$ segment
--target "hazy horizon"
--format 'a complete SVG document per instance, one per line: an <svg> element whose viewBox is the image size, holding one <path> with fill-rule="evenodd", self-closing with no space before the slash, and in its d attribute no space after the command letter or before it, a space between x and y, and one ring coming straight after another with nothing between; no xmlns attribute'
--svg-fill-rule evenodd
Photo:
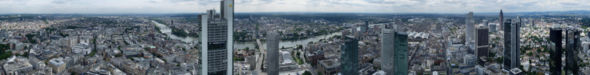
<svg viewBox="0 0 590 75"><path fill-rule="evenodd" d="M506 12L532 12L555 11L590 10L590 5L590 1L584 0L562 0L556 1L536 0L516 1L494 0L474 0L470 1L456 0L235 0L236 13L254 13L277 12L311 12L348 13L430 13L465 13L470 11L477 12L496 12L502 9ZM158 14L181 13L199 13L211 9L219 9L219 0L0 0L0 14L17 14L21 13L30 14L59 14L63 13L68 14Z"/></svg>

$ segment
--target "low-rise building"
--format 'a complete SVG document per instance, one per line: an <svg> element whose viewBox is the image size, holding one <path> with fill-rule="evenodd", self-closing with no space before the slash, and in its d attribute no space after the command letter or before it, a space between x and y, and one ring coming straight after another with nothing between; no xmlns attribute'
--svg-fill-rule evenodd
<svg viewBox="0 0 590 75"><path fill-rule="evenodd" d="M32 70L33 69L33 65L31 64L30 63L28 59L20 57L12 56L14 57L9 58L3 66L4 70L5 73L9 75L16 75L24 73Z"/></svg>

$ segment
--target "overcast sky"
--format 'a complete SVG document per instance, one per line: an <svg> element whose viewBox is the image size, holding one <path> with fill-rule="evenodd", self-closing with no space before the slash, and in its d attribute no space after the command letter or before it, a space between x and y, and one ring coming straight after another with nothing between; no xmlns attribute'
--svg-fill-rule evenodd
<svg viewBox="0 0 590 75"><path fill-rule="evenodd" d="M590 10L590 0L235 0L235 11L238 12L355 12L378 13L465 13L469 11L480 12L497 12L500 8L507 12L549 11L587 10ZM13 13L95 13L93 14L110 13L198 13L203 12L208 9L219 9L219 0L0 0L0 14Z"/></svg>

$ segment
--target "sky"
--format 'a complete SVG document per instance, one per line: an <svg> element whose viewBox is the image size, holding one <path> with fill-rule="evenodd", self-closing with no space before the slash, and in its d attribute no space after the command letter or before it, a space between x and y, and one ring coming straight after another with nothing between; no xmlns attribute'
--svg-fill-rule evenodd
<svg viewBox="0 0 590 75"><path fill-rule="evenodd" d="M338 12L347 13L351 12L362 13L465 13L471 11L476 12L497 12L502 9L506 12L523 12L556 11L585 10L590 10L590 0L235 0L235 12L239 13L242 12ZM83 13L94 14L141 14L164 13L202 13L209 9L219 9L219 0L0 0L0 14L28 13L33 14L49 14L70 13L85 14Z"/></svg>

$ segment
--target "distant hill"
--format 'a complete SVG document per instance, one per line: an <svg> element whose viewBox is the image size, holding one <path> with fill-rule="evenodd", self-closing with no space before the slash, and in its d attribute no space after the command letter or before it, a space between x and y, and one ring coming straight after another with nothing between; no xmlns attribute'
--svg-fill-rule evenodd
<svg viewBox="0 0 590 75"><path fill-rule="evenodd" d="M504 15L507 16L590 16L590 10L576 10L574 11L553 11L535 12L508 12L504 11ZM475 15L486 16L494 16L499 14L499 12L485 12L483 13L475 13Z"/></svg>
<svg viewBox="0 0 590 75"><path fill-rule="evenodd" d="M245 12L241 13L235 13L236 18L241 18L253 16L253 17L258 16L301 16L306 17L329 16L333 17L338 16L431 16L429 17L436 16L463 16L468 12L462 13L373 13L343 12ZM39 16L37 15L54 16L161 16L182 17L193 17L197 16L203 13L179 13L157 14L147 14L135 13L137 14L130 13L125 14L0 14L0 16L20 15ZM590 16L590 10L575 10L571 11L551 11L529 12L516 12L504 11L504 16ZM479 16L496 16L500 13L499 12L475 12L474 15Z"/></svg>

